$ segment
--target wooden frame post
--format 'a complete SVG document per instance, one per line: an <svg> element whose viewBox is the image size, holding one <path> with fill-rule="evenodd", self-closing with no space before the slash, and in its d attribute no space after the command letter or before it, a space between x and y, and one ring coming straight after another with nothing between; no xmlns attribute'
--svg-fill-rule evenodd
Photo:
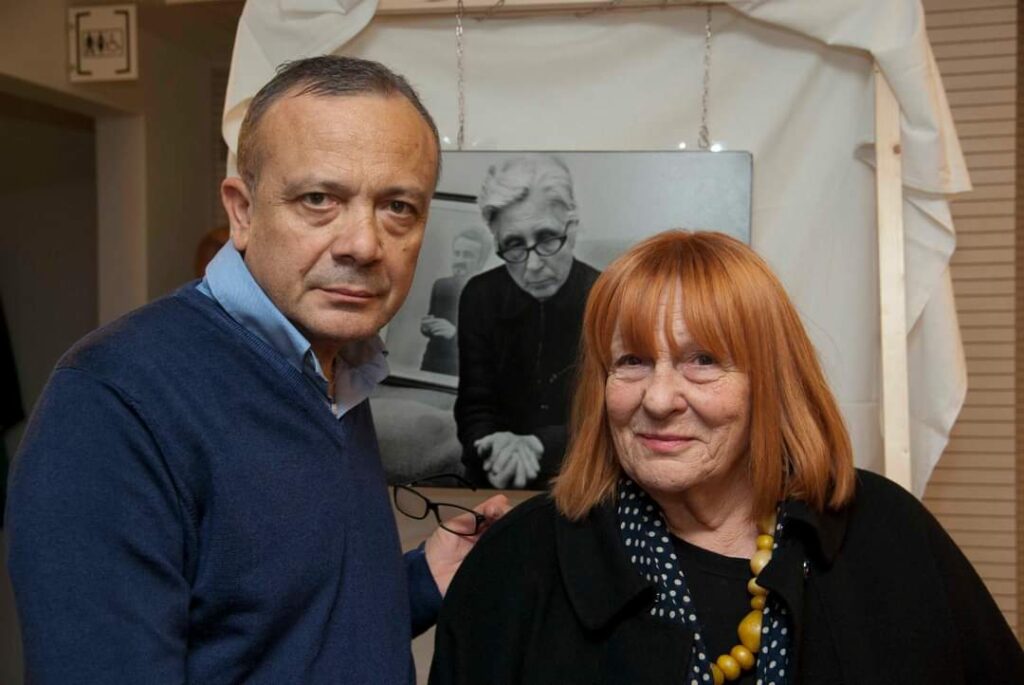
<svg viewBox="0 0 1024 685"><path fill-rule="evenodd" d="M907 350L906 288L902 202L902 172L900 138L900 107L890 86L876 63L873 70L875 85L875 128L877 215L881 342L882 420L885 476L909 490L913 484L910 455L909 386Z"/></svg>

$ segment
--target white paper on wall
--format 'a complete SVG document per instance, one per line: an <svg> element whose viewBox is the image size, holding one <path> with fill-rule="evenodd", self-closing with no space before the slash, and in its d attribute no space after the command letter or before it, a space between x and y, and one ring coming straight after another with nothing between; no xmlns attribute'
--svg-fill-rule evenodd
<svg viewBox="0 0 1024 685"><path fill-rule="evenodd" d="M848 421L858 465L881 472L879 328L874 182L871 166L874 110L871 68L877 59L903 109L902 127L913 471L913 490L920 495L945 444L966 392L966 372L947 266L956 241L945 195L970 190L970 183L925 30L920 0L750 0L714 8L710 117L711 138L729 149L749 150L754 154L753 244L778 273L799 308ZM696 144L700 115L705 9L683 7L593 14L465 21L467 145L470 149L665 150ZM349 9L321 0L307 13L284 12L281 2L248 2L240 23L225 108L224 135L232 150L246 102L282 60L330 51L379 60L409 78L438 122L443 137L456 140L457 98L453 17L370 20L376 4L367 0Z"/></svg>

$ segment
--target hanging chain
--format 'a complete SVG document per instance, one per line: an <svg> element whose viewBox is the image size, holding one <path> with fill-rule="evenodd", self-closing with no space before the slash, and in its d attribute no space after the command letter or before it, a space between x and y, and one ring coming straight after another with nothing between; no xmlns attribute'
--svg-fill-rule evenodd
<svg viewBox="0 0 1024 685"><path fill-rule="evenodd" d="M457 149L462 150L464 145L465 129L465 78L464 55L464 31L463 22L465 9L463 0L457 0L457 6L455 34L456 38L457 78L457 106L458 112Z"/></svg>
<svg viewBox="0 0 1024 685"><path fill-rule="evenodd" d="M703 79L701 113L701 122L699 134L699 148L706 151L710 149L710 136L708 124L711 56L711 45L712 31L711 27L712 17L712 5L707 5L706 10L705 33L703 64Z"/></svg>

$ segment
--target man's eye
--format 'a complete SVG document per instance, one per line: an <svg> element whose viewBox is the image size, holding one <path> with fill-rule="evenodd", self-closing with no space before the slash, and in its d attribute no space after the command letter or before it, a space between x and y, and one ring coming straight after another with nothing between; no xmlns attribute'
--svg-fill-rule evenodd
<svg viewBox="0 0 1024 685"><path fill-rule="evenodd" d="M301 197L304 203L310 206L317 207L321 207L326 205L328 201L328 194L321 192L312 192L310 193L306 193Z"/></svg>
<svg viewBox="0 0 1024 685"><path fill-rule="evenodd" d="M398 214L406 215L415 213L415 207L409 203L399 200L391 200L388 206L389 211Z"/></svg>

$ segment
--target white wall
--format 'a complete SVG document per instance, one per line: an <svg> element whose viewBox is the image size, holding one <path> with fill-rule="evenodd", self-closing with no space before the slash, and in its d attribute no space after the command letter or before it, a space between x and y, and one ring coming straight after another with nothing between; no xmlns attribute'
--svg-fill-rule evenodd
<svg viewBox="0 0 1024 685"><path fill-rule="evenodd" d="M97 325L97 240L94 124L89 118L0 94L0 160L0 205L4 210L0 241L0 287L26 411L34 404L57 359L73 342ZM0 682L11 685L21 682L19 636L5 565L0 566ZM23 424L4 436L11 455Z"/></svg>

